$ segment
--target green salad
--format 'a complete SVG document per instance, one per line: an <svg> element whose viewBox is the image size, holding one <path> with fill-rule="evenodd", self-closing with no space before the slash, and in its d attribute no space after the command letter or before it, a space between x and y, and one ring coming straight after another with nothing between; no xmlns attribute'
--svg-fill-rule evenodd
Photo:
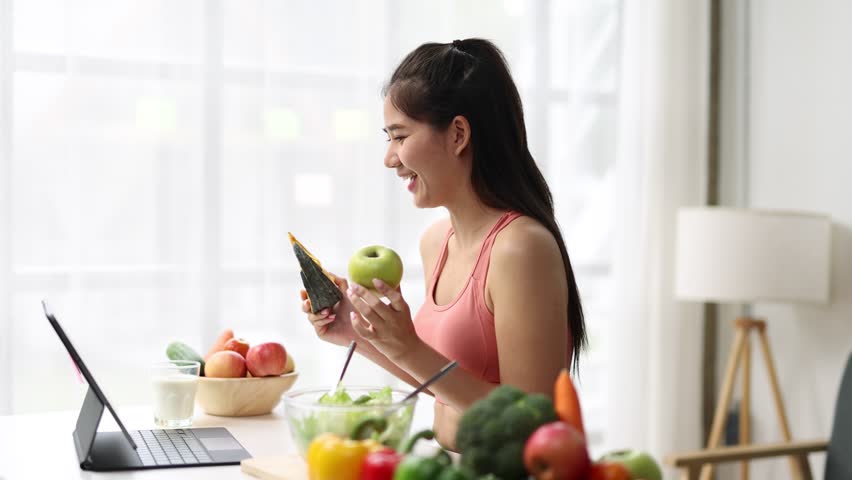
<svg viewBox="0 0 852 480"><path fill-rule="evenodd" d="M393 403L391 387L386 387L361 395L354 399L341 385L332 394L324 393L315 404L339 407L352 406L356 409L335 408L319 411L309 407L304 407L304 413L301 417L293 411L288 415L291 431L300 451L306 451L311 441L318 435L324 433L332 433L342 436L349 436L355 426L368 417L383 415ZM399 407L387 415L388 427L383 432L374 435L375 440L396 449L406 437L411 424L413 413L413 403Z"/></svg>

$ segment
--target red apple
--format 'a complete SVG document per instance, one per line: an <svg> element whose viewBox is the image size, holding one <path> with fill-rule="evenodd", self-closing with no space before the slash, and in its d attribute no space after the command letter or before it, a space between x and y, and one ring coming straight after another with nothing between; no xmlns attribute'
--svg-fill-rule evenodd
<svg viewBox="0 0 852 480"><path fill-rule="evenodd" d="M295 362L290 352L287 352L287 360L285 369L284 373L291 373L296 370L295 369Z"/></svg>
<svg viewBox="0 0 852 480"><path fill-rule="evenodd" d="M591 464L587 480L631 480L631 473L625 466L619 463L609 462L599 462Z"/></svg>
<svg viewBox="0 0 852 480"><path fill-rule="evenodd" d="M246 374L246 361L241 355L233 351L223 351L215 352L207 361L205 365L205 373L207 377L218 378L233 378L244 377Z"/></svg>
<svg viewBox="0 0 852 480"><path fill-rule="evenodd" d="M527 440L524 450L524 463L529 473L539 480L571 480L585 478L590 466L590 462L584 437L577 429L566 423L557 421L543 425L536 430Z"/></svg>
<svg viewBox="0 0 852 480"><path fill-rule="evenodd" d="M287 353L284 347L280 343L272 342L268 342L255 345L250 348L246 356L246 361L247 367L252 376L256 377L269 376L277 376L282 374L286 371L287 363Z"/></svg>
<svg viewBox="0 0 852 480"><path fill-rule="evenodd" d="M233 351L239 354L245 358L250 347L248 342L241 338L233 338L224 343L224 350L228 350Z"/></svg>

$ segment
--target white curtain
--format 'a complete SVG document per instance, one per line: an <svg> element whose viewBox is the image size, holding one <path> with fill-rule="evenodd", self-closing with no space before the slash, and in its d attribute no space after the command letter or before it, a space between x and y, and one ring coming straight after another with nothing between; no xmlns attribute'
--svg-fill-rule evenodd
<svg viewBox="0 0 852 480"><path fill-rule="evenodd" d="M417 240L422 229L443 212L416 210L403 186L381 163L383 150L380 86L403 55L421 43L476 36L492 39L504 51L522 95L532 151L548 179L586 308L593 348L583 360L581 386L594 452L607 436L604 388L611 368L633 359L603 358L614 303L612 263L614 212L632 208L631 204L615 207L622 2L618 0L510 0L366 1L193 0L0 0L0 414L77 408L83 392L60 345L41 314L39 301L46 296L109 396L118 406L147 403L146 364L162 359L167 342L180 339L203 351L221 329L228 326L251 341L278 339L294 354L302 386L330 384L339 370L342 350L317 341L298 307L299 275L286 235L289 230L306 243L331 271L345 273L348 256L362 245L381 242L398 250L406 263L403 291L416 309L424 292ZM348 383L384 383L391 379L365 362L355 361L346 375Z"/></svg>
<svg viewBox="0 0 852 480"><path fill-rule="evenodd" d="M619 160L620 172L620 205L636 204L636 209L624 209L616 220L617 236L613 264L618 287L617 318L608 343L608 357L622 359L617 368L608 369L608 448L630 447L647 449L659 459L672 452L701 446L701 339L700 306L678 303L673 297L675 211L679 206L703 203L705 190L708 33L708 1L648 0L640 2L625 2L624 18Z"/></svg>
<svg viewBox="0 0 852 480"><path fill-rule="evenodd" d="M179 338L202 349L222 327L231 327L250 339L279 338L295 353L301 386L329 383L339 365L339 349L322 345L313 336L297 307L298 276L285 234L289 229L306 242L333 271L344 272L348 254L365 243L385 243L399 250L406 262L405 290L412 305L419 305L423 288L416 238L438 211L415 211L402 186L383 170L379 87L401 56L421 42L478 36L491 38L504 49L524 100L532 149L550 183L586 308L592 347L583 361L580 387L594 455L611 448L642 447L658 456L700 444L700 327L697 306L676 303L672 298L674 210L702 200L706 95L706 1L458 1L421 2L136 1L0 0L0 413L76 408L82 392L62 351L39 311L38 300L47 296L116 404L145 404L145 364L161 358L166 342ZM346 376L351 382L384 382L388 378L361 362Z"/></svg>
<svg viewBox="0 0 852 480"><path fill-rule="evenodd" d="M2 127L11 123L11 89L9 72L11 68L11 4L7 1L0 1L0 364L7 364L11 362L10 341L1 337L7 337L11 295L9 281L11 269L10 246L10 236L3 233L11 223L10 218L10 192L3 179L9 177L11 149L10 129ZM10 382L5 378L6 370L0 367L0 414L10 411Z"/></svg>

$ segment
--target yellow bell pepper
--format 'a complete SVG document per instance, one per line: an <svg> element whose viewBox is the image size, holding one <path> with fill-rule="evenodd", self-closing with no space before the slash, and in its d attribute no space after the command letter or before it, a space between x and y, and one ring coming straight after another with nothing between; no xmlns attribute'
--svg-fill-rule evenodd
<svg viewBox="0 0 852 480"><path fill-rule="evenodd" d="M375 440L353 440L332 434L324 434L315 438L310 445L307 454L307 460L310 480L359 480L363 461L369 453L387 448Z"/></svg>
<svg viewBox="0 0 852 480"><path fill-rule="evenodd" d="M364 458L370 453L388 448L376 440L369 439L363 440L354 440L327 433L317 436L309 445L307 453L307 461L310 480L359 480ZM365 430L378 424L380 432L386 427L386 422L382 420L370 419L357 426L352 436L358 439Z"/></svg>

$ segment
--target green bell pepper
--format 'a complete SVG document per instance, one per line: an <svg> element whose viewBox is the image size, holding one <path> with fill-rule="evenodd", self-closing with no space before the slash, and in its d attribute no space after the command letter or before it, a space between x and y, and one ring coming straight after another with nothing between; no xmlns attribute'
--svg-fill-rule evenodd
<svg viewBox="0 0 852 480"><path fill-rule="evenodd" d="M467 470L461 467L451 465L445 468L437 478L437 480L474 480L474 475Z"/></svg>
<svg viewBox="0 0 852 480"><path fill-rule="evenodd" d="M410 455L405 457L397 467L394 475L393 480L437 480L444 470L452 464L452 460L445 450L440 450L437 454L431 457L422 457Z"/></svg>

